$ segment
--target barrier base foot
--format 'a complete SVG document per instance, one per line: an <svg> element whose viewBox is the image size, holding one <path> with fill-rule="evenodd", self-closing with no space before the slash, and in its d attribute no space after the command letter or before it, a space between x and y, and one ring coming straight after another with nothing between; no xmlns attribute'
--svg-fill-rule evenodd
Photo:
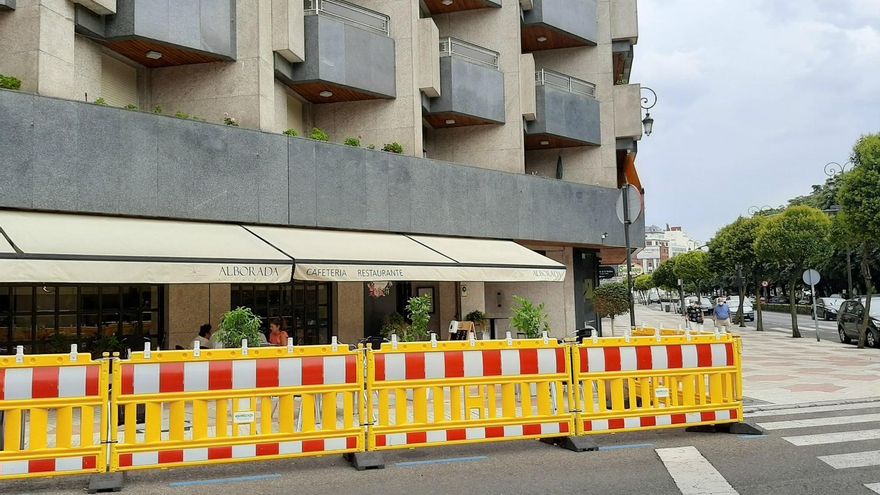
<svg viewBox="0 0 880 495"><path fill-rule="evenodd" d="M570 436L566 437L540 438L541 442L553 445L576 452L599 451L599 446L590 436Z"/></svg>
<svg viewBox="0 0 880 495"><path fill-rule="evenodd" d="M743 435L764 435L764 430L757 426L745 422L741 423L731 423L711 425L699 425L686 428L686 432L717 433L725 433Z"/></svg>
<svg viewBox="0 0 880 495"><path fill-rule="evenodd" d="M90 477L87 493L91 494L95 493L118 492L122 490L124 483L124 473L106 473L108 474L94 475Z"/></svg>
<svg viewBox="0 0 880 495"><path fill-rule="evenodd" d="M369 469L385 469L384 457L380 453L374 452L360 452L358 453L352 453L345 456L347 459L357 471L361 471Z"/></svg>

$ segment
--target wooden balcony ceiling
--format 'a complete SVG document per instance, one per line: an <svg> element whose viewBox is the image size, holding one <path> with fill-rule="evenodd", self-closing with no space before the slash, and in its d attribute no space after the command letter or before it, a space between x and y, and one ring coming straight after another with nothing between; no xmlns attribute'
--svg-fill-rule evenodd
<svg viewBox="0 0 880 495"><path fill-rule="evenodd" d="M536 24L532 25L523 25L521 30L522 48L523 52L531 52L543 50L587 46L591 46L591 44L577 37L542 24ZM540 38L547 38L542 42L537 40Z"/></svg>
<svg viewBox="0 0 880 495"><path fill-rule="evenodd" d="M321 81L316 82L301 83L291 85L291 88L309 102L320 104L321 103L329 103L381 99L386 98L370 93ZM332 94L325 96L320 94L324 92L328 92Z"/></svg>
<svg viewBox="0 0 880 495"><path fill-rule="evenodd" d="M480 118L458 114L450 113L438 113L423 116L424 118L432 128L437 129L456 127L483 125L496 124L497 122ZM451 123L447 123L447 121L455 121Z"/></svg>
<svg viewBox="0 0 880 495"><path fill-rule="evenodd" d="M543 134L525 135L525 149L528 150L555 149L559 148L576 147L589 146L589 145L579 141L560 137ZM540 144L543 142L549 143L545 145Z"/></svg>
<svg viewBox="0 0 880 495"><path fill-rule="evenodd" d="M223 57L185 49L151 40L143 39L126 39L102 42L105 46L118 53L149 68L205 63L209 62L226 61ZM145 55L151 51L160 53L162 58L156 59L149 58Z"/></svg>
<svg viewBox="0 0 880 495"><path fill-rule="evenodd" d="M435 15L467 10L479 9L484 8L493 7L497 8L500 5L483 0L452 0L452 4L445 5L442 0L423 0L430 13Z"/></svg>

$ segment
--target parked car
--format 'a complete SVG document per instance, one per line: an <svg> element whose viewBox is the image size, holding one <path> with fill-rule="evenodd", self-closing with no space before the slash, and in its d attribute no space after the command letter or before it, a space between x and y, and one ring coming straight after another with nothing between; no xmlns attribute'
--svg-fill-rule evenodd
<svg viewBox="0 0 880 495"><path fill-rule="evenodd" d="M745 321L755 321L755 311L749 298L745 298L743 304L743 316ZM738 323L737 314L739 307L739 296L729 296L727 301L732 317L732 322Z"/></svg>
<svg viewBox="0 0 880 495"><path fill-rule="evenodd" d="M865 296L860 298L845 301L841 306L838 316L838 330L840 341L844 343L848 343L858 340L859 328L862 322L864 314L866 300ZM866 336L866 345L870 347L878 347L880 344L880 319L880 295L872 297L870 311L869 326Z"/></svg>
<svg viewBox="0 0 880 495"><path fill-rule="evenodd" d="M788 304L789 300L787 296L774 296L769 299L769 304Z"/></svg>
<svg viewBox="0 0 880 495"><path fill-rule="evenodd" d="M828 321L837 320L841 305L846 301L841 297L829 296L831 297L819 297L816 303L816 313L818 317Z"/></svg>

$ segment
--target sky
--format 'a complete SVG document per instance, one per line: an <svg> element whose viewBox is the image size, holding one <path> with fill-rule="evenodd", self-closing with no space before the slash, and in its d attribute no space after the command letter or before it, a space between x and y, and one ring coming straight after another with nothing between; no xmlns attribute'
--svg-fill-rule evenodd
<svg viewBox="0 0 880 495"><path fill-rule="evenodd" d="M655 120L653 134L641 140L636 164L646 193L646 224L681 225L692 238L707 242L719 228L747 213L750 207L777 206L825 181L824 164L833 161L845 163L856 140L863 134L880 132L880 0L639 0L639 38L635 51L631 82L652 88L658 93L658 102L651 112Z"/></svg>

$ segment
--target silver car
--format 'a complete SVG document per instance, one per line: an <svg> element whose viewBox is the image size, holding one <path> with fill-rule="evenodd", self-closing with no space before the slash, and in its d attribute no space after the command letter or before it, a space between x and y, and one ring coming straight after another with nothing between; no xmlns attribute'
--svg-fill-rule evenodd
<svg viewBox="0 0 880 495"><path fill-rule="evenodd" d="M737 316L739 308L739 296L731 296L727 298L727 303L730 308L732 320L738 323ZM743 303L743 316L745 321L755 321L755 311L750 300L746 298Z"/></svg>

